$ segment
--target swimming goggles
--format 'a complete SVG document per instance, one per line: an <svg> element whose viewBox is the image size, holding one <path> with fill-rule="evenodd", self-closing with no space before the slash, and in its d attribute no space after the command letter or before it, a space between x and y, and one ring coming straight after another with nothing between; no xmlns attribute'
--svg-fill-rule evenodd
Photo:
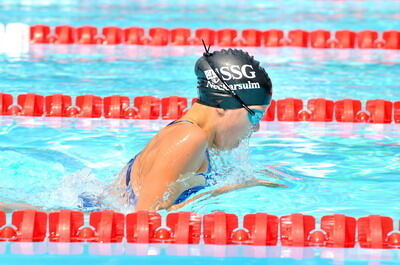
<svg viewBox="0 0 400 265"><path fill-rule="evenodd" d="M252 113L248 112L248 118L252 126L258 126L264 115L264 111L257 109L249 109L252 110L254 114L250 114Z"/></svg>

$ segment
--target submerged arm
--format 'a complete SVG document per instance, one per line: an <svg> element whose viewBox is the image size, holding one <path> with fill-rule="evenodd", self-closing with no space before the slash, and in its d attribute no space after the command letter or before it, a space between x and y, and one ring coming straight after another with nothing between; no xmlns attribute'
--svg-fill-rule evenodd
<svg viewBox="0 0 400 265"><path fill-rule="evenodd" d="M0 202L0 210L7 212L11 212L17 210L35 209L37 209L38 208L34 206L26 203L12 203Z"/></svg>
<svg viewBox="0 0 400 265"><path fill-rule="evenodd" d="M207 195L209 195L209 197L213 197L239 189L257 186L274 187L289 187L287 185L266 181L267 180L257 179L253 179L240 183L238 183L226 185L209 191L201 193L181 203L173 205L166 210L170 211L179 209L183 207L189 203Z"/></svg>

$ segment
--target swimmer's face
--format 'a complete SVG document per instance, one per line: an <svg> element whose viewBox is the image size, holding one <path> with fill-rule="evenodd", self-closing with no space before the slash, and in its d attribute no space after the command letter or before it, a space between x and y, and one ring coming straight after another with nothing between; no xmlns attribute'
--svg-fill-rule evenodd
<svg viewBox="0 0 400 265"><path fill-rule="evenodd" d="M241 109L223 110L219 109L220 115L220 119L218 123L214 145L219 149L224 150L229 150L235 148L239 145L242 140L248 137L254 132L259 130L259 124L255 125L251 124L248 115L248 111L242 107ZM248 106L252 109L260 110L265 112L268 106Z"/></svg>

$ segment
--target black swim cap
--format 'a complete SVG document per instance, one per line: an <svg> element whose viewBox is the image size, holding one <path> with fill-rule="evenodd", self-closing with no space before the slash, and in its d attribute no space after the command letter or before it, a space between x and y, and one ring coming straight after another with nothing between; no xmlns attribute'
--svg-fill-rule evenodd
<svg viewBox="0 0 400 265"><path fill-rule="evenodd" d="M198 79L198 88L199 98L198 103L209 106L227 109L235 109L244 107L240 100L246 105L269 105L272 95L272 84L270 79L264 68L260 66L260 62L256 61L253 56L251 56L246 52L236 49L223 50L210 53L206 52L195 64L195 73ZM225 82L229 89L225 86L221 79Z"/></svg>

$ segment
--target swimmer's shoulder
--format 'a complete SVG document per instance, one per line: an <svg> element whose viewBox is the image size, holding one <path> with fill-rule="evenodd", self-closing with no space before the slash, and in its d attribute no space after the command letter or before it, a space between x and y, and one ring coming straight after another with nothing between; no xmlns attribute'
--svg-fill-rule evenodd
<svg viewBox="0 0 400 265"><path fill-rule="evenodd" d="M191 147L200 151L204 151L208 145L208 140L207 133L201 128L195 124L184 122L186 123L180 123L175 126L168 126L162 134L160 138L163 138L164 142L170 145L174 144L178 146L183 145L187 148Z"/></svg>
<svg viewBox="0 0 400 265"><path fill-rule="evenodd" d="M153 139L140 154L138 161L142 161L142 172L149 172L150 169L154 171L165 172L173 172L175 169L180 171L174 177L178 177L180 173L193 172L197 172L201 166L205 158L205 151L208 145L207 134L201 128L196 125L187 126L186 124L181 126L174 126L163 128ZM146 163L150 160L150 164Z"/></svg>

